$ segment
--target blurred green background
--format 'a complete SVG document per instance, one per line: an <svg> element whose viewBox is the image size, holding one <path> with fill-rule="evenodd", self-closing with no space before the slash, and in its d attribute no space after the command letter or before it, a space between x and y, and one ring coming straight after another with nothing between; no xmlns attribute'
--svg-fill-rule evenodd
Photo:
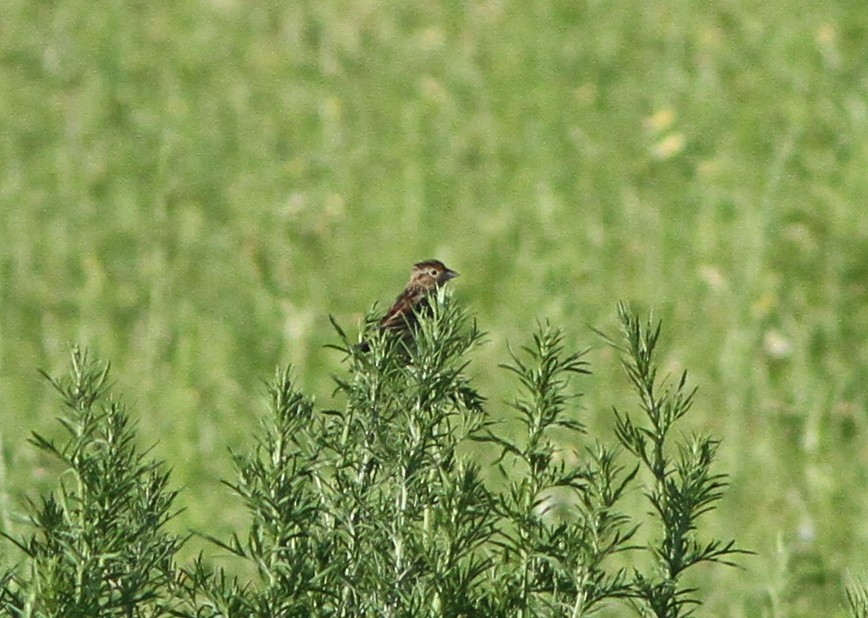
<svg viewBox="0 0 868 618"><path fill-rule="evenodd" d="M497 364L507 359L506 343L523 344L538 318L563 326L573 347L591 346L594 375L581 382L584 420L611 444L611 404L635 409L614 355L588 325L612 331L618 299L664 320L665 370L688 370L700 393L683 430L708 432L722 439L719 470L731 474L732 489L702 530L758 552L741 561L746 570L702 568L692 575L707 601L702 616L842 616L846 578L868 574L866 395L868 352L868 11L857 2L794 0L616 3L593 0L483 1L329 0L276 2L132 0L46 2L3 0L0 9L0 405L2 412L2 523L7 529L26 496L54 487L56 471L25 442L31 430L56 436L57 398L36 371L65 372L69 345L79 343L113 364L113 380L139 424L142 443L171 464L183 511L174 524L220 534L245 522L242 508L218 481L231 475L227 447L246 448L264 407L262 380L290 362L303 387L328 408L340 357L322 345L335 340L328 314L352 330L375 301L386 306L404 285L412 262L435 256L463 274L454 290L490 337L469 368L498 415L514 387Z"/></svg>

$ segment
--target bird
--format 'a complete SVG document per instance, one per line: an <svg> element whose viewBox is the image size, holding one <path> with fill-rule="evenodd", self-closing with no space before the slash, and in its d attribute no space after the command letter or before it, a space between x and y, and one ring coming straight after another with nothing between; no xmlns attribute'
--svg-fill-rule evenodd
<svg viewBox="0 0 868 618"><path fill-rule="evenodd" d="M414 264L412 269L410 278L404 290L400 293L391 307L379 321L378 328L382 331L391 331L405 336L411 334L417 320L418 313L428 308L428 297L447 282L459 276L457 272L447 267L439 260L431 259ZM363 352L369 349L369 342L363 341L359 347Z"/></svg>

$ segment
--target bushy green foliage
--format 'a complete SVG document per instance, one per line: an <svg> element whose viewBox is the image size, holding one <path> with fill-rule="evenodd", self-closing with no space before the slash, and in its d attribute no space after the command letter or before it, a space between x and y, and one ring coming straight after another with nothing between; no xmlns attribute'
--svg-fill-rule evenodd
<svg viewBox="0 0 868 618"><path fill-rule="evenodd" d="M623 357L624 368L639 398L644 418L642 424L636 424L628 414L615 413L617 418L616 431L620 443L640 461L639 465L650 473L653 482L644 492L652 507L652 515L659 523L662 532L659 540L651 549L658 569L651 577L635 572L637 597L657 616L689 616L688 605L699 602L682 583L684 571L701 562L719 562L732 565L731 557L745 551L736 549L734 541L724 542L713 540L702 543L697 538L697 522L700 517L713 509L722 496L726 484L725 475L713 471L712 466L719 442L709 436L694 436L689 442L676 444L674 454L671 445L675 424L690 410L695 390L687 390L687 371L683 372L674 388L659 381L654 360L661 324L654 325L650 319L644 328L624 304L618 310L626 348Z"/></svg>
<svg viewBox="0 0 868 618"><path fill-rule="evenodd" d="M568 352L560 330L541 323L531 342L503 366L518 379L519 392L513 403L520 432L511 436L488 414L486 401L468 379L469 356L484 338L474 322L442 290L412 341L398 339L387 332L370 332L365 352L335 323L348 370L336 379L338 408L320 409L299 390L289 369L279 371L268 384L269 408L251 451L231 453L237 478L225 485L242 501L250 519L249 529L224 540L205 530L199 533L221 550L249 565L250 578L238 574L245 569L214 566L205 554L186 566L175 563L182 540L164 530L176 498L162 465L137 452L132 429L121 405L106 397L108 368L90 364L84 352L73 350L71 378L52 381L66 402L65 441L59 444L34 433L33 443L65 466L56 491L30 508L31 537L13 541L25 557L1 582L4 615L27 616L347 617L504 617L584 616L617 602L641 615L680 618L702 601L702 592L684 584L684 571L702 562L730 562L739 551L732 541L701 540L700 517L715 507L725 487L725 476L712 470L717 442L704 436L681 443L673 432L693 401L684 374L673 389L658 381L655 354L660 328L650 323L645 327L622 305L623 362L640 400L641 420L617 411L617 449L600 437L589 443L570 378L590 373L583 352ZM640 489L640 471L652 516L626 512L623 497ZM495 448L495 462L485 465L467 453L467 445L475 441ZM653 525L648 547L636 543L637 530Z"/></svg>
<svg viewBox="0 0 868 618"><path fill-rule="evenodd" d="M136 433L122 405L107 396L109 366L90 362L86 353L76 348L71 353L71 371L65 379L48 378L64 400L64 412L58 419L66 434L60 442L33 433L32 443L62 467L56 491L29 505L28 523L32 534L19 540L5 534L27 557L19 569L7 573L2 591L2 613L9 616L59 617L64 616L147 616L166 615L174 557L184 540L166 532L164 526L172 514L177 492L168 489L169 474L161 463L150 460L134 446Z"/></svg>

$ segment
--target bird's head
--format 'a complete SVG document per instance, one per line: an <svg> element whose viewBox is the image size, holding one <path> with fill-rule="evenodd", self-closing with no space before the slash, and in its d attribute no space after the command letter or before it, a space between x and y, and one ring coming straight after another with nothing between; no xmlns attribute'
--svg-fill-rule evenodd
<svg viewBox="0 0 868 618"><path fill-rule="evenodd" d="M458 276L458 273L446 267L443 263L438 260L429 260L417 263L413 267L410 281L410 285L417 285L432 290L444 284L450 280Z"/></svg>

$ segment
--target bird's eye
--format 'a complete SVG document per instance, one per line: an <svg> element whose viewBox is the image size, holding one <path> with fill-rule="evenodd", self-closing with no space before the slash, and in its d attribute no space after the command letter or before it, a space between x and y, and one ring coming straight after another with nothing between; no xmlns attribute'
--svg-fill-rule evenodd
<svg viewBox="0 0 868 618"><path fill-rule="evenodd" d="M436 269L432 269L430 272L431 275L433 276L437 276L437 274L438 274Z"/></svg>

